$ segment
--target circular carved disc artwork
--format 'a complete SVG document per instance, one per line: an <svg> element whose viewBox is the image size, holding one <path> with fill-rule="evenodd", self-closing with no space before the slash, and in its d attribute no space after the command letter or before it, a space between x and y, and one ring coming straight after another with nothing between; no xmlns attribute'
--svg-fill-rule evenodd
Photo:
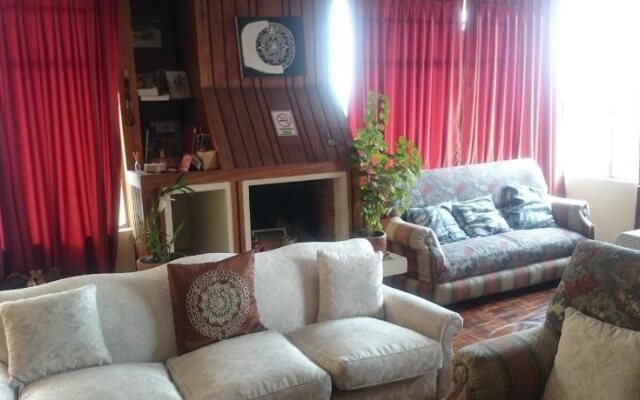
<svg viewBox="0 0 640 400"><path fill-rule="evenodd" d="M193 283L188 291L186 301L188 318L195 329L202 335L220 340L233 335L239 331L248 316L249 306L249 291L245 280L237 273L226 270L210 271L199 276Z"/></svg>
<svg viewBox="0 0 640 400"><path fill-rule="evenodd" d="M275 66L280 66L286 69L293 63L295 56L295 41L292 32L285 26L278 23L270 22L268 27L259 32L256 38L256 50L261 60L267 64Z"/></svg>

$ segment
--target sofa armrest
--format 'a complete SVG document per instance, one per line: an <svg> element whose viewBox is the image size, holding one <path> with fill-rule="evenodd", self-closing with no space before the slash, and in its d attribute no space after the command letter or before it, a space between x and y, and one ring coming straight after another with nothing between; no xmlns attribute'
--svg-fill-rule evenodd
<svg viewBox="0 0 640 400"><path fill-rule="evenodd" d="M570 199L562 198L554 196L549 196L550 201L554 218L556 222L560 227L574 231L581 234L587 238L594 239L594 226L590 218L590 209L588 203L582 200Z"/></svg>
<svg viewBox="0 0 640 400"><path fill-rule="evenodd" d="M558 339L552 331L542 326L492 339L481 341L465 347L454 354L452 364L453 372L454 394L448 398L488 400L516 399L521 400L538 399L542 396L547 378L552 368L558 344Z"/></svg>
<svg viewBox="0 0 640 400"><path fill-rule="evenodd" d="M0 361L0 400L18 400L18 390L10 387L8 381L9 379L8 368L6 364Z"/></svg>
<svg viewBox="0 0 640 400"><path fill-rule="evenodd" d="M435 281L435 275L439 266L442 267L444 260L444 256L438 239L432 229L404 221L399 216L395 216L382 219L382 225L384 230L387 234L389 241L396 243L401 246L415 252L417 264L413 269L416 273L413 277L425 282L431 283Z"/></svg>
<svg viewBox="0 0 640 400"><path fill-rule="evenodd" d="M459 314L421 298L384 285L384 303L385 319L389 322L412 330L439 342L442 348L443 364L438 374L438 398L442 397L449 389L451 382L452 339L461 329L463 322Z"/></svg>
<svg viewBox="0 0 640 400"><path fill-rule="evenodd" d="M384 231L387 233L388 239L415 250L425 249L431 246L439 248L440 246L438 239L432 229L405 221L396 215L391 217L385 218L381 221Z"/></svg>

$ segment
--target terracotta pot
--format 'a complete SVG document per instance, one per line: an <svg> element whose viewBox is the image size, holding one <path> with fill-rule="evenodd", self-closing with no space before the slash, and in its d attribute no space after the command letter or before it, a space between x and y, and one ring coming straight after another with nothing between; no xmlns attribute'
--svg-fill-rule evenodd
<svg viewBox="0 0 640 400"><path fill-rule="evenodd" d="M151 256L144 256L136 259L136 265L137 271L141 271L151 269L167 263L168 262L150 262ZM186 256L182 253L171 253L171 257L169 261L170 262L177 259Z"/></svg>
<svg viewBox="0 0 640 400"><path fill-rule="evenodd" d="M368 240L372 244L374 251L381 251L382 253L386 253L387 245L387 234L383 231L376 231L371 234L367 232L359 232L354 235L354 237L363 238Z"/></svg>

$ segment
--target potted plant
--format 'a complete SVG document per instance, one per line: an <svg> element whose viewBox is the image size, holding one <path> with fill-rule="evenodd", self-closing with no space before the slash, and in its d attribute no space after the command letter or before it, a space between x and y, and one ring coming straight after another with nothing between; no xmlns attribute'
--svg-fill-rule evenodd
<svg viewBox="0 0 640 400"><path fill-rule="evenodd" d="M353 144L353 152L351 158L351 162L355 169L358 177L363 225L364 231L357 234L357 236L369 238L376 250L386 251L386 234L382 231L381 218L388 214L393 208L403 209L408 201L410 190L422 165L422 160L414 144L402 136L396 141L394 153L388 151L388 147L384 137L384 130L388 121L389 109L388 99L384 94L368 93L363 127L357 131Z"/></svg>
<svg viewBox="0 0 640 400"><path fill-rule="evenodd" d="M183 221L175 228L172 236L168 235L162 228L160 218L172 194L183 193L194 193L193 189L187 186L184 182L184 175L181 175L174 183L169 186L155 190L149 212L136 238L145 248L148 254L137 259L137 270L143 270L155 267L184 256L183 254L171 252L176 239L179 235L184 225L185 221Z"/></svg>

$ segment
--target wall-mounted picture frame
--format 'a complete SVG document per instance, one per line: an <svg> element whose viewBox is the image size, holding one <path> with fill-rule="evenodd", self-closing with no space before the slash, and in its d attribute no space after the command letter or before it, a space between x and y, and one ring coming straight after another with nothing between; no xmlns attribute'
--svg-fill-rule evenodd
<svg viewBox="0 0 640 400"><path fill-rule="evenodd" d="M160 21L156 19L148 18L140 20L133 21L132 44L134 48L162 48L162 33L160 27Z"/></svg>
<svg viewBox="0 0 640 400"><path fill-rule="evenodd" d="M254 77L302 75L306 73L306 57L304 45L304 35L302 18L296 17L236 17L236 23L241 69L243 78Z"/></svg>

